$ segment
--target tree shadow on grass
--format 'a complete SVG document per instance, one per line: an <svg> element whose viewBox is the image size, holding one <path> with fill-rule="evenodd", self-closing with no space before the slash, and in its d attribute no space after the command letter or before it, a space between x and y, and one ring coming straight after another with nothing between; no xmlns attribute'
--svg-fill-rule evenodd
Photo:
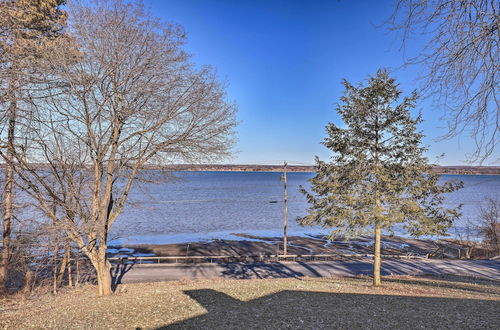
<svg viewBox="0 0 500 330"><path fill-rule="evenodd" d="M440 280L444 281L444 280L452 282L457 282L482 285L498 286L500 289L500 280L481 278L482 277L466 276L454 275L450 275L446 274L448 275L430 275L422 278L426 278Z"/></svg>
<svg viewBox="0 0 500 330"><path fill-rule="evenodd" d="M399 275L421 275L425 274L430 275L453 275L485 278L492 280L496 280L500 271L500 262L488 260L476 260L472 261L458 260L445 260L437 262L413 260L386 260L382 262L382 268L390 274Z"/></svg>
<svg viewBox="0 0 500 330"><path fill-rule="evenodd" d="M271 329L294 328L328 329L337 328L349 329L358 328L398 328L402 329L423 328L498 328L500 324L498 313L500 309L500 301L442 298L357 294L296 291L283 291L248 301L242 301L218 291L207 289L187 291L183 292L207 310L206 314L161 327L157 329Z"/></svg>
<svg viewBox="0 0 500 330"><path fill-rule="evenodd" d="M112 284L112 290L115 292L119 284L122 284L122 280L125 274L133 268L134 264L132 263L119 263L121 264L116 264L112 265L110 272L111 272Z"/></svg>

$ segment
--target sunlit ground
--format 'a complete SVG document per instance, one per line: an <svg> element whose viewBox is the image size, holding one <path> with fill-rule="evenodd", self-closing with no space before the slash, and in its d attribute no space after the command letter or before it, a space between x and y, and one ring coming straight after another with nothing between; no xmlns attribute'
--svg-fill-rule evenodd
<svg viewBox="0 0 500 330"><path fill-rule="evenodd" d="M115 329L158 328L228 329L327 328L485 328L492 329L500 327L500 282L490 281L471 281L460 278L438 278L386 277L382 288L373 288L369 277L324 279L310 278L251 280L213 280L172 282L141 284L129 284L119 287L116 294L110 297L96 298L94 287L88 286L83 288L68 290L57 295L44 294L21 301L18 295L0 302L0 328L111 328Z"/></svg>

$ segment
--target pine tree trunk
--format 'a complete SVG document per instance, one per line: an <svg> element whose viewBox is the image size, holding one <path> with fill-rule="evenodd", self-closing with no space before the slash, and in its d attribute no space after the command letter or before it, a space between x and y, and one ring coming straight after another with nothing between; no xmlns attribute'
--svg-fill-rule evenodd
<svg viewBox="0 0 500 330"><path fill-rule="evenodd" d="M380 270L381 266L381 229L380 225L376 225L375 230L375 236L374 259L373 280L373 285L376 286L382 285L381 284Z"/></svg>
<svg viewBox="0 0 500 330"><path fill-rule="evenodd" d="M11 101L9 109L8 146L6 164L5 189L4 194L3 238L2 236L3 241L2 254L0 266L0 287L4 288L7 283L8 272L10 256L11 227L13 212L13 193L14 171L13 167L14 147L14 135L16 119L16 105L15 101Z"/></svg>

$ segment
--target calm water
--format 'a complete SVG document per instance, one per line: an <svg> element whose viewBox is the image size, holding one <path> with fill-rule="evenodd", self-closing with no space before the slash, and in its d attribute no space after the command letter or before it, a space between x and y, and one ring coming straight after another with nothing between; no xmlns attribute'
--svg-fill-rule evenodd
<svg viewBox="0 0 500 330"><path fill-rule="evenodd" d="M281 173L249 172L184 172L179 174L180 180L158 184L143 184L135 187L130 196L133 203L127 206L113 228L110 237L117 243L169 243L218 238L236 238L230 233L246 233L262 235L281 235L283 218L283 185L280 179ZM500 176L465 175L443 175L442 180L463 180L465 187L461 190L447 195L446 206L453 207L463 202L462 217L448 233L454 235L457 230L461 230L468 219L474 221L479 206L489 197L500 199ZM318 227L299 227L295 221L295 217L306 215L307 204L304 197L298 190L300 185L308 186L307 180L312 177L313 173L288 173L288 189L289 201L288 205L289 233L298 235L328 233Z"/></svg>

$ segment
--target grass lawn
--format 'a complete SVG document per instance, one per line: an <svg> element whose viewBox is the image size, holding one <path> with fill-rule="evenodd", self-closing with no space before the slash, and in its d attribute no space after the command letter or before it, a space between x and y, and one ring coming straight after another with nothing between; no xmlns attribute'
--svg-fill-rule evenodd
<svg viewBox="0 0 500 330"><path fill-rule="evenodd" d="M461 329L466 328L483 329L500 329L500 283L489 281L469 281L459 278L403 277L384 277L383 287L372 288L370 278L312 278L245 280L210 280L131 284L121 287L114 296L99 298L95 296L95 288L90 286L64 291L55 296L47 294L20 300L19 296L0 299L0 328L14 329L31 328L50 328L155 329L159 328L226 329L265 329L296 328L305 329L358 328L379 329L438 328Z"/></svg>

